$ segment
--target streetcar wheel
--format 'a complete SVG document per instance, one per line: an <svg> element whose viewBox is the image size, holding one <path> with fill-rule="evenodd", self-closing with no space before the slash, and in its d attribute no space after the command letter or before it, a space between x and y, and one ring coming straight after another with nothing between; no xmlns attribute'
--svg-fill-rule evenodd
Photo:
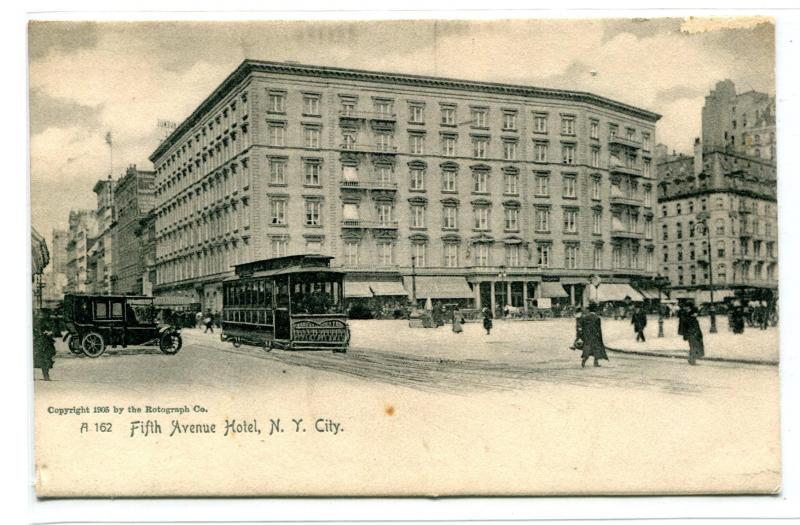
<svg viewBox="0 0 800 525"><path fill-rule="evenodd" d="M81 346L84 354L92 358L98 357L104 353L106 345L102 335L96 332L89 332L82 338Z"/></svg>
<svg viewBox="0 0 800 525"><path fill-rule="evenodd" d="M176 333L167 333L162 336L159 342L159 346L162 353L169 355L173 355L177 353L182 347L182 339L180 335Z"/></svg>
<svg viewBox="0 0 800 525"><path fill-rule="evenodd" d="M70 352L76 355L81 355L83 352L80 339L77 335L70 335L67 342Z"/></svg>

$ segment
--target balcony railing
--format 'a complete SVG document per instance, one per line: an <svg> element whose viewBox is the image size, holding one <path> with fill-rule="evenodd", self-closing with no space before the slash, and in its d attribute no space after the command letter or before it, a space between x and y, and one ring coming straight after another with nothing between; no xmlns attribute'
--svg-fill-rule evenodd
<svg viewBox="0 0 800 525"><path fill-rule="evenodd" d="M642 231L633 231L626 229L615 228L611 230L611 237L631 239L642 239L644 235Z"/></svg>
<svg viewBox="0 0 800 525"><path fill-rule="evenodd" d="M611 204L624 205L641 207L643 204L643 199L632 196L618 195L614 195L612 194L609 200Z"/></svg>
<svg viewBox="0 0 800 525"><path fill-rule="evenodd" d="M633 139L630 139L617 135L609 137L609 145L618 145L630 148L637 149L641 149L642 143Z"/></svg>
<svg viewBox="0 0 800 525"><path fill-rule="evenodd" d="M340 144L340 148L342 151L365 152L370 153L397 154L397 147L392 145L369 144L347 143Z"/></svg>
<svg viewBox="0 0 800 525"><path fill-rule="evenodd" d="M397 182L393 181L358 180L340 180L340 188L357 189L388 190L397 190L398 186Z"/></svg>
<svg viewBox="0 0 800 525"><path fill-rule="evenodd" d="M387 221L360 219L342 219L342 228L348 228L365 229L369 228L374 229L398 229L398 221L394 220L390 221L386 220Z"/></svg>
<svg viewBox="0 0 800 525"><path fill-rule="evenodd" d="M614 165L610 167L610 173L617 173L629 175L634 176L642 176L642 171L640 168L632 167L621 165Z"/></svg>
<svg viewBox="0 0 800 525"><path fill-rule="evenodd" d="M342 119L355 119L368 120L391 121L396 121L397 117L396 113L379 112L348 110L341 110L338 116Z"/></svg>

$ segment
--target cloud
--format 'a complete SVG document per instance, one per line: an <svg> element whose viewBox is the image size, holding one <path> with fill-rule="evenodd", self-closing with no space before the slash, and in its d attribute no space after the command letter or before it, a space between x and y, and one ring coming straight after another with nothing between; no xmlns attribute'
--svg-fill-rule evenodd
<svg viewBox="0 0 800 525"><path fill-rule="evenodd" d="M98 42L98 24L91 22L80 22L68 23L41 21L30 21L29 26L29 55L32 60L42 58L51 52L63 54L68 54L78 49L85 48L93 48Z"/></svg>
<svg viewBox="0 0 800 525"><path fill-rule="evenodd" d="M96 128L99 123L99 115L102 110L102 106L91 106L78 103L71 99L51 97L38 88L30 90L30 128L32 136L38 134L51 127L60 128L78 124L88 128Z"/></svg>

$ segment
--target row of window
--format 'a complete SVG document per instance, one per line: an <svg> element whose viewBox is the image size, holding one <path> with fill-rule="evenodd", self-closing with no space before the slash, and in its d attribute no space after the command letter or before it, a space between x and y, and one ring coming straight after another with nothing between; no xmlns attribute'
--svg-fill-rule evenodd
<svg viewBox="0 0 800 525"><path fill-rule="evenodd" d="M164 203L159 207L156 222L156 230L160 231L175 222L196 214L202 209L216 203L222 202L225 198L238 192L249 189L251 181L250 165L246 158L237 163L232 163L225 169L221 170L195 186L192 191L184 192L177 196L182 190L176 186L168 190L163 197Z"/></svg>
<svg viewBox="0 0 800 525"><path fill-rule="evenodd" d="M769 258L776 257L774 242L767 242L762 244L762 241L753 241L752 255L757 258L763 255ZM727 244L725 240L719 240L714 243L716 249L714 257L719 258L725 258ZM676 262L683 262L684 258L684 248L682 244L675 245ZM688 260L692 261L696 260L696 248L694 243L688 243ZM741 256L750 256L749 243L745 242L738 245L741 249ZM730 252L731 256L737 256L737 240L732 240L730 243ZM670 252L667 246L663 246L663 262L666 263L670 262ZM708 257L708 249L706 241L702 241L701 245L701 253L703 258ZM762 252L762 245L764 249Z"/></svg>
<svg viewBox="0 0 800 525"><path fill-rule="evenodd" d="M233 241L217 247L212 247L199 253L179 257L172 260L160 262L156 269L156 280L158 284L162 284L226 272L234 265L253 260L253 245L247 239Z"/></svg>
<svg viewBox="0 0 800 525"><path fill-rule="evenodd" d="M776 266L772 263L759 263L751 264L748 263L739 265L734 264L732 270L731 282L754 281L771 281L775 280L775 272ZM709 274L707 266L702 267L702 282L697 271L697 267L693 265L686 268L679 266L675 268L673 281L680 285L691 285L709 283ZM714 283L715 287L729 282L729 273L726 264L722 263L716 265L716 272L714 278ZM670 275L669 267L663 269L664 275Z"/></svg>
<svg viewBox="0 0 800 525"><path fill-rule="evenodd" d="M240 231L244 232L250 229L251 211L247 201L242 201L239 205L226 207L217 211L198 221L180 226L158 235L156 245L156 254L157 258L168 257L181 250L192 247L204 242Z"/></svg>
<svg viewBox="0 0 800 525"><path fill-rule="evenodd" d="M612 269L635 269L653 271L653 251L649 249L644 251L644 262L640 256L640 250L636 247L631 248L615 245L612 249ZM494 266L496 262L493 257L496 253L491 244L483 243L475 243L467 251L467 256L471 262L470 266ZM376 260L370 262L383 266L392 266L396 264L395 254L396 244L391 242L378 242L367 251L375 254ZM538 242L535 248L535 254L531 254L534 263L541 268L555 268L552 242ZM456 243L445 243L442 248L441 258L441 266L452 268L460 267L464 263L461 259L461 245ZM345 267L357 267L363 265L362 256L362 243L358 241L345 241L343 259ZM505 244L504 249L503 265L510 267L522 266L526 264L524 257L526 249L518 244ZM580 245L576 243L564 243L562 267L568 269L581 268L581 258ZM417 242L411 245L410 255L416 267L425 267L430 265L428 254L428 242ZM604 249L602 245L593 245L592 252L591 269L604 269Z"/></svg>
<svg viewBox="0 0 800 525"><path fill-rule="evenodd" d="M748 218L731 217L729 220L729 226L726 227L726 220L723 218L718 218L713 221L713 226L712 231L715 236L723 236L729 233L731 235L741 235L746 234L773 237L773 225L772 221L760 221L756 219L751 222ZM695 223L695 221L690 220L686 225L685 231L689 238L706 235L706 225L702 222ZM684 224L681 222L676 222L674 226L675 234L675 239L679 240L684 238ZM669 224L662 224L662 240L666 241L670 239Z"/></svg>
<svg viewBox="0 0 800 525"><path fill-rule="evenodd" d="M443 126L455 126L467 124L476 129L489 129L491 112L489 107L477 105L469 105L469 121L459 122L458 105L454 103L439 103L439 123ZM382 97L372 97L372 106L369 114L377 119L396 120L394 99ZM289 94L284 90L268 89L268 113L282 115L287 114L287 98ZM302 116L321 116L321 93L300 93L302 100ZM362 116L358 109L358 97L354 95L339 95L339 115L344 118ZM425 124L427 103L419 101L407 101L407 121L411 124ZM504 108L500 110L502 130L512 132L518 131L519 110L511 108ZM532 111L533 133L549 133L549 113L545 111ZM573 114L561 114L559 131L563 136L576 136L577 116ZM589 138L600 139L600 123L598 118L589 118ZM624 128L624 137L630 141L638 141L637 130L629 126ZM651 146L651 136L649 132L641 131L641 146L647 151ZM622 136L619 125L615 123L608 123L609 137Z"/></svg>
<svg viewBox="0 0 800 525"><path fill-rule="evenodd" d="M717 210L722 210L727 209L739 212L746 212L761 216L774 216L776 213L776 208L774 203L751 200L747 200L741 197L734 195L718 195L713 198L713 207ZM692 214L696 212L695 200L691 199L686 202L676 202L673 204L668 203L662 205L662 216L667 217L671 215L681 216L685 210L688 214ZM696 211L707 211L709 205L707 197L701 197L699 200L699 209Z"/></svg>
<svg viewBox="0 0 800 525"><path fill-rule="evenodd" d="M379 152L393 153L397 152L394 134L389 131L377 131L371 134L371 143L368 147L362 144L357 130L349 129L342 133L341 149L357 151L363 149ZM495 158L491 148L491 137L484 135L474 135L470 137L471 157L477 159ZM282 121L268 121L268 145L272 147L287 147L287 123ZM303 123L302 147L309 149L322 149L321 128L319 124ZM454 133L440 133L439 154L446 157L454 157L458 155L458 135ZM511 137L502 137L499 142L500 146L500 158L507 161L521 160L518 155L519 145L518 139ZM415 131L408 134L409 153L413 155L426 155L426 132ZM549 163L550 142L543 139L534 139L532 153L534 162ZM639 158L634 152L623 155L611 154L610 166L623 166L635 169L639 168ZM567 165L577 165L577 143L561 143L560 163ZM590 150L589 163L591 167L601 168L601 146L592 146ZM643 175L650 178L652 171L651 160L646 158L642 160Z"/></svg>

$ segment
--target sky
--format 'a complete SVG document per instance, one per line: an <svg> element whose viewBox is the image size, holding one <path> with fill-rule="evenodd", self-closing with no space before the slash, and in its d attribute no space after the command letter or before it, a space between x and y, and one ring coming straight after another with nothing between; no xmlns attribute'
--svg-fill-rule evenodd
<svg viewBox="0 0 800 525"><path fill-rule="evenodd" d="M722 79L733 79L738 91L775 92L774 25L767 19L660 18L656 19L536 20L431 20L364 22L355 21L211 22L32 22L29 28L30 169L32 225L49 240L53 228L66 228L70 209L94 208L97 201L92 189L96 181L111 174L118 179L129 164L152 170L148 157L159 143L158 119L180 122L246 58L428 75L587 91L663 114L657 126L657 140L674 150L690 153L694 138L700 134L700 117L705 95ZM113 138L113 156L104 139L109 131Z"/></svg>

